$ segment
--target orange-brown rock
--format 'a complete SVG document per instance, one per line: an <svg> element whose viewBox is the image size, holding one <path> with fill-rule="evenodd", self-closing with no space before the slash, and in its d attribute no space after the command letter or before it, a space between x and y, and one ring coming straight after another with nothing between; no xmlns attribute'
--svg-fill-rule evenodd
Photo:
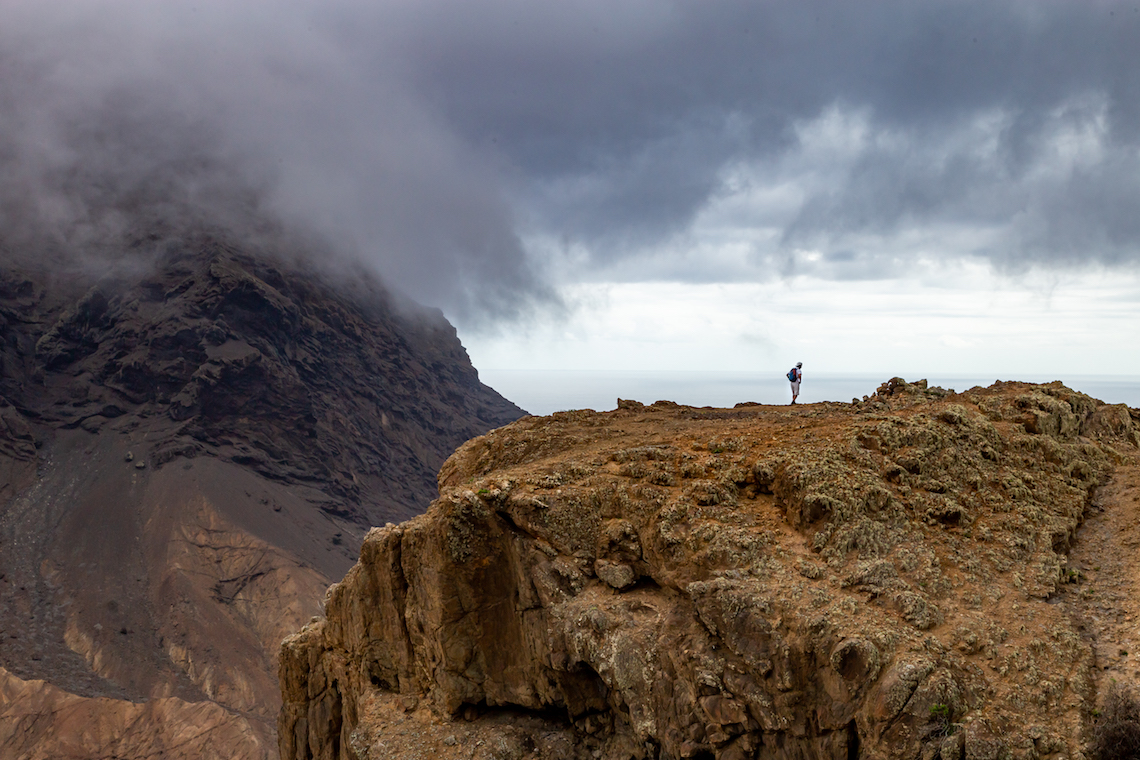
<svg viewBox="0 0 1140 760"><path fill-rule="evenodd" d="M1080 757L1102 680L1087 616L1089 596L1067 555L1104 482L1138 470L1137 411L1103 404L1062 386L1003 383L958 394L894 379L865 403L707 409L623 401L614 412L573 411L519 421L462 445L439 472L441 495L421 517L370 531L355 567L325 595L325 614L285 641L280 655L282 760L408 758L714 758L983 760Z"/></svg>
<svg viewBox="0 0 1140 760"><path fill-rule="evenodd" d="M218 704L209 701L189 702L176 698L161 698L139 703L107 698L84 698L54 687L41 680L23 681L0 667L0 744L6 757L28 760L57 760L61 758L113 757L122 760L191 756L209 760L225 760L236 757L272 757L272 748L266 746L263 734L247 721L237 718Z"/></svg>

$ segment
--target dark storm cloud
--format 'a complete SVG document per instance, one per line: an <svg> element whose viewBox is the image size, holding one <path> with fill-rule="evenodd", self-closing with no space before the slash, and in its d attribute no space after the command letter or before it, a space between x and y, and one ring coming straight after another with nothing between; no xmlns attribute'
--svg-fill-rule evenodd
<svg viewBox="0 0 1140 760"><path fill-rule="evenodd" d="M168 3L125 2L36 4L10 3L0 33L0 211L7 252L50 244L90 256L130 239L175 237L203 228L258 244L299 247L365 260L403 291L472 321L522 315L533 302L556 302L527 262L503 194L502 173L479 152L468 148L383 66L366 66L360 59L374 55L375 40L362 49L345 46L334 22L361 17L377 30L383 22L346 6L323 13L296 3Z"/></svg>
<svg viewBox="0 0 1140 760"><path fill-rule="evenodd" d="M775 228L774 242L757 246L753 266L792 273L800 248L821 252L811 271L825 277L881 276L908 258L903 241L927 231L956 230L941 254L983 256L1012 269L1035 262L1133 264L1140 258L1140 74L1134 60L1140 45L1140 12L1133 4L1054 2L765 2L726 0L535 3L518 0L385 2L143 3L10 3L1 34L7 110L19 109L21 117L0 116L25 176L57 177L63 170L93 186L126 185L150 172L149 193L175 168L197 180L168 186L170 196L303 226L368 262L414 296L467 318L519 315L534 300L550 300L541 247L522 241L549 240L585 251L583 267L620 267L628 258L645 277L685 277L674 249L690 241L701 214L728 197L786 187L779 209L737 202L732 222L742 230ZM56 214L93 204L44 192ZM158 139L139 136L148 124L160 130Z"/></svg>
<svg viewBox="0 0 1140 760"><path fill-rule="evenodd" d="M867 114L867 129L890 138L890 146L869 145L833 186L811 190L783 236L786 244L844 245L843 236L854 233L891 234L911 224L1009 225L1003 244L982 252L1003 263L1030 260L1136 260L1139 240L1130 220L1140 215L1140 192L1126 167L1134 163L1140 119L1140 69L1133 61L1140 44L1140 16L1134 4L911 2L849 3L678 2L640 5L612 17L600 5L578 5L571 23L566 13L504 4L489 21L484 7L433 7L419 21L436 36L408 53L416 87L470 144L498 144L530 182L532 209L543 229L586 242L610 257L682 232L722 183L721 171L737 162L769 163L797 149L795 127L837 107ZM1102 118L1099 161L1067 169L1059 165L1064 122ZM963 139L976 120L996 112L1002 116L997 152L981 157ZM1081 113L1091 102L1103 106L1100 114ZM1069 174L1052 177L1055 165Z"/></svg>

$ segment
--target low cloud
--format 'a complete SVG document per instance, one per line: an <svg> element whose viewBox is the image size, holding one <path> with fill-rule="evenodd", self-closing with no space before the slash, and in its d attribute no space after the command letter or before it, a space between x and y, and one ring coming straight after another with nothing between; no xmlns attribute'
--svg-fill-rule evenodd
<svg viewBox="0 0 1140 760"><path fill-rule="evenodd" d="M472 324L520 318L537 304L559 305L524 252L505 196L503 172L491 160L466 146L383 66L378 70L362 65L366 50L340 47L338 27L364 10L345 6L320 19L299 4L254 3L236 10L230 4L114 2L99 5L67 1L51 7L17 2L0 35L0 212L7 255L39 255L46 247L91 259L140 239L155 247L193 231L211 232L249 243L304 248L329 260L366 263L397 288Z"/></svg>
<svg viewBox="0 0 1140 760"><path fill-rule="evenodd" d="M821 0L792 4L691 0L538 4L512 0L389 2L187 2L11 0L0 35L0 208L10 249L23 230L50 231L60 245L87 246L129 229L192 219L245 233L290 230L373 267L392 284L470 326L511 323L560 302L553 292L567 282L596 280L724 282L798 276L845 280L889 278L926 263L967 257L1010 273L1040 267L1135 267L1140 260L1140 36L1140 10L1124 3L894 1L867 5Z"/></svg>

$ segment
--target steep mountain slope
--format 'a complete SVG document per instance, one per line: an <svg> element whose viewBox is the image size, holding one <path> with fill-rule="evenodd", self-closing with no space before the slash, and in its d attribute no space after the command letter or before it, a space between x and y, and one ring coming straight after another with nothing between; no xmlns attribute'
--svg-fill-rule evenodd
<svg viewBox="0 0 1140 760"><path fill-rule="evenodd" d="M10 255L0 274L0 690L0 757L268 757L274 754L273 723L279 701L274 662L281 638L318 612L324 587L350 566L366 527L413 516L436 495L434 475L444 458L462 441L517 418L523 413L481 383L451 327L440 313L401 302L365 277L338 280L306 266L248 254L206 237L150 258L126 254L94 276L89 268L40 265Z"/></svg>
<svg viewBox="0 0 1140 760"><path fill-rule="evenodd" d="M1124 645L1138 637L1134 603L1112 609L1140 566L1134 551L1090 548L1077 536L1088 512L1135 518L1140 454L1140 411L1098 402L1059 384L1000 383L959 394L894 379L866 402L714 410L621 401L615 412L577 411L521 420L464 444L440 470L441 496L423 516L369 532L356 567L328 594L325 615L285 641L282 652L281 757L287 760L368 758L525 758L847 760L854 758L981 760L1081 757L1103 688L1113 681L1136 685L1140 675ZM1136 534L1093 525L1093 535L1131 541ZM1110 568L1121 580L1114 588L1097 576Z"/></svg>

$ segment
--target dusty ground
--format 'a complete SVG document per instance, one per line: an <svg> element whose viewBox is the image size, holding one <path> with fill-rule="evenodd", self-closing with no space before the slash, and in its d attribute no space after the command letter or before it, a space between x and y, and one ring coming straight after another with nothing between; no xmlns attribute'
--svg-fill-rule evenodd
<svg viewBox="0 0 1140 760"><path fill-rule="evenodd" d="M1076 583L1070 584L1061 601L1079 622L1082 634L1095 649L1099 702L1113 680L1140 685L1140 464L1134 459L1118 468L1109 482L1099 490L1070 554L1070 569L1077 573Z"/></svg>
<svg viewBox="0 0 1140 760"><path fill-rule="evenodd" d="M271 756L277 697L273 652L282 636L317 612L320 594L345 558L329 540L328 520L292 492L231 464L203 458L140 468L126 454L141 450L136 441L70 430L42 448L36 481L0 512L0 758L206 756L264 758ZM203 734L226 747L213 756L184 739ZM290 552L271 542L283 535L313 536L307 547L295 542Z"/></svg>

